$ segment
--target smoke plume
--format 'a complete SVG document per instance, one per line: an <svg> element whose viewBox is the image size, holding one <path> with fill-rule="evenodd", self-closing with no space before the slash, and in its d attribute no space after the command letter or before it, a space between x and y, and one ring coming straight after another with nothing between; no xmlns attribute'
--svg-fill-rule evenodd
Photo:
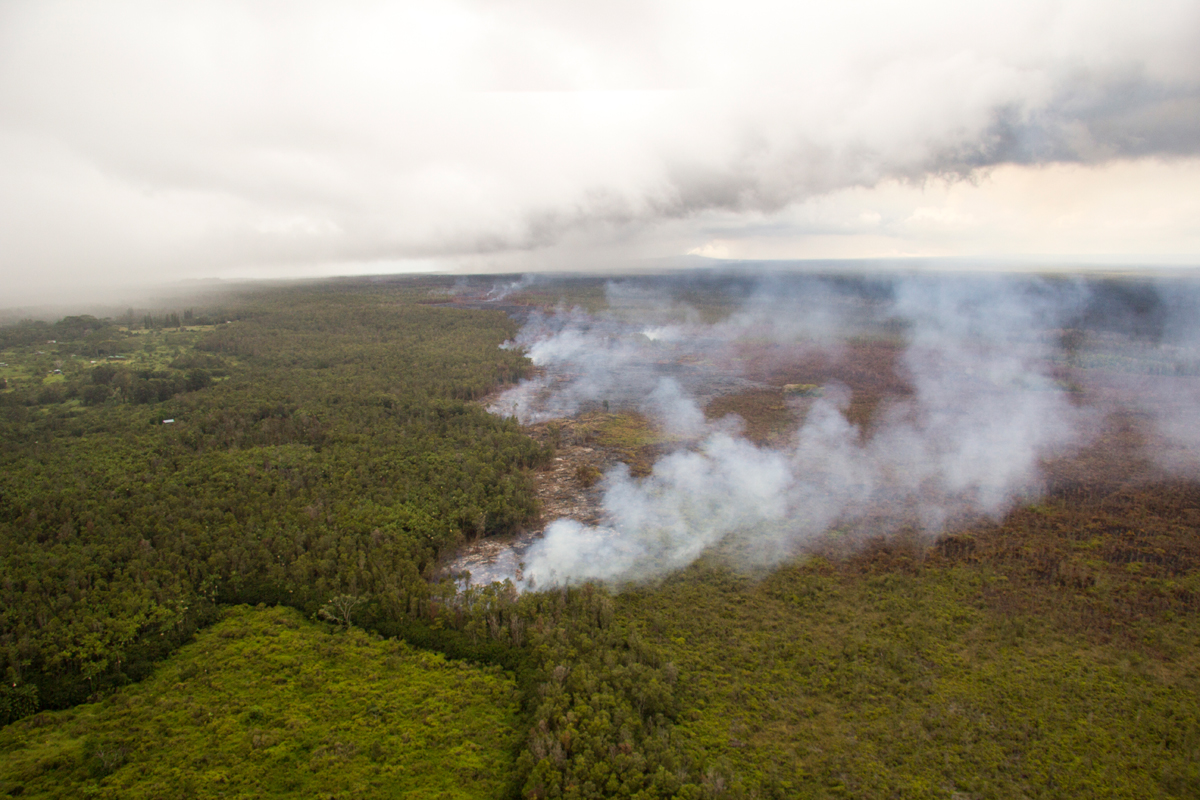
<svg viewBox="0 0 1200 800"><path fill-rule="evenodd" d="M704 323L699 313L656 289L618 282L609 286L610 311L602 316L566 310L532 319L513 346L522 346L543 373L500 397L493 409L533 421L569 416L603 401L637 409L666 430L689 437L690 444L660 459L647 477L635 478L623 464L603 476L602 524L592 527L570 519L555 520L524 555L524 582L539 587L589 579L634 580L650 578L683 567L713 547L745 563L766 565L790 556L835 528L856 529L869 535L889 534L902 525L935 533L954 515L999 515L1042 490L1041 461L1085 444L1099 427L1101 410L1073 401L1072 389L1053 373L1064 361L1063 330L1112 313L1095 287L1082 281L993 278L911 277L849 285L834 280L782 278L734 291L740 307L720 321ZM844 336L901 336L904 351L897 367L912 390L881 403L867 432L847 419L850 389L826 384L785 445L764 446L740 436L738 420L707 420L702 409L707 396L755 384L738 374L737 345L753 339L790 349L835 348ZM1159 340L1143 346L1195 355L1191 300L1177 296ZM1173 438L1196 419L1198 404L1194 391L1174 404L1154 405L1158 430ZM1200 442L1194 434L1176 439L1175 462L1194 461Z"/></svg>

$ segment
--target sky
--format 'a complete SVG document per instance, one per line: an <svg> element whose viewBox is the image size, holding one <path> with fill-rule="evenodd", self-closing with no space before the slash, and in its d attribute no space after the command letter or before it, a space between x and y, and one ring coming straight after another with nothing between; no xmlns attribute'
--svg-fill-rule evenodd
<svg viewBox="0 0 1200 800"><path fill-rule="evenodd" d="M840 3L468 0L457 2L73 2L0 0L0 307L191 279L278 278L432 270L497 271L601 269L687 255L739 259L1012 259L1018 263L1200 265L1200 3L1167 1Z"/></svg>

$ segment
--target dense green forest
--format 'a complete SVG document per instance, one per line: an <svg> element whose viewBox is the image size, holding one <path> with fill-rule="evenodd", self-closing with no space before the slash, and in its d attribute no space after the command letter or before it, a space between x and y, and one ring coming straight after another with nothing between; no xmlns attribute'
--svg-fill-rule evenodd
<svg viewBox="0 0 1200 800"><path fill-rule="evenodd" d="M303 289L243 298L235 321L190 329L137 330L80 317L7 329L3 343L9 388L1 397L0 514L3 563L0 659L8 684L35 689L41 707L65 707L109 686L144 676L152 662L212 618L216 603L287 603L311 614L336 594L369 597L357 616L396 618L424 607L431 592L424 579L440 551L467 537L505 531L534 514L528 471L549 455L514 426L467 402L522 373L521 357L497 348L514 330L502 315L434 308L413 301L424 292Z"/></svg>
<svg viewBox="0 0 1200 800"><path fill-rule="evenodd" d="M77 317L0 328L0 610L0 796L189 796L786 798L795 797L1193 797L1200 794L1200 551L1194 535L1200 488L1185 482L1141 490L1117 481L1067 484L998 522L973 524L935 543L895 540L751 575L708 558L656 585L575 588L518 594L510 585L464 588L439 576L437 558L471 538L509 532L536 518L533 474L553 461L554 451L475 402L530 370L521 353L497 347L518 329L504 314L446 304L448 281L426 278L284 287L225 297L219 307L138 312L116 320ZM595 281L568 287L592 305L602 302ZM640 434L627 458L643 460L656 444Z"/></svg>

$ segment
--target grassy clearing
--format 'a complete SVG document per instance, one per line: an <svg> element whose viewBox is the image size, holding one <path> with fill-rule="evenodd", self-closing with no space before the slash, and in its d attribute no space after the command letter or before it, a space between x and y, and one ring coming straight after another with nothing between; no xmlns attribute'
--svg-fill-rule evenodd
<svg viewBox="0 0 1200 800"><path fill-rule="evenodd" d="M542 442L556 447L566 445L604 448L629 467L634 475L647 475L658 457L666 451L684 442L682 437L671 434L652 424L648 418L636 412L626 411L611 413L607 411L590 411L573 418L544 423L529 429L532 436ZM595 479L584 480L584 485L591 485ZM589 474L588 469L581 476Z"/></svg>
<svg viewBox="0 0 1200 800"><path fill-rule="evenodd" d="M797 429L797 402L789 403L789 399L780 388L756 389L715 398L705 408L706 417L710 420L716 420L731 414L739 416L744 422L743 432L746 437L758 443L781 443Z"/></svg>
<svg viewBox="0 0 1200 800"><path fill-rule="evenodd" d="M654 428L648 419L640 414L629 412L611 414L594 414L587 417L586 424L591 426L597 443L607 446L632 449L666 443L672 440L668 435Z"/></svg>
<svg viewBox="0 0 1200 800"><path fill-rule="evenodd" d="M334 630L307 621L293 609L241 607L229 609L226 618L162 664L150 678L96 703L27 718L0 730L0 793L45 798L79 795L98 798L325 796L352 797L483 798L501 795L512 773L516 747L517 698L512 681L496 670L474 667L355 630Z"/></svg>
<svg viewBox="0 0 1200 800"><path fill-rule="evenodd" d="M667 447L680 444L681 437L670 434L656 427L643 415L633 412L607 413L596 412L583 415L576 429L576 436L581 437L584 442L591 443L614 450L622 461L630 466L633 475L648 475L656 459Z"/></svg>

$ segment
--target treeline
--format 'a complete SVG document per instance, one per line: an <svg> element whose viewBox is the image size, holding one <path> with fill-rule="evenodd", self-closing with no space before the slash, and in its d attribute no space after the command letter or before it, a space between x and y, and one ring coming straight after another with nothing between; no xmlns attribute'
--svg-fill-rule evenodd
<svg viewBox="0 0 1200 800"><path fill-rule="evenodd" d="M0 327L0 350L8 350L12 348L29 348L39 355L105 357L119 354L130 346L130 334L110 319L99 319L91 315L67 316L53 323L37 320L26 320L14 325Z"/></svg>
<svg viewBox="0 0 1200 800"><path fill-rule="evenodd" d="M224 320L221 311L196 313L193 309L189 308L183 311L182 315L177 311L167 312L157 315L150 313L146 313L140 318L141 327L148 330L164 328L176 328L195 325L204 326L216 324ZM133 313L127 313L127 322L132 328Z"/></svg>
<svg viewBox="0 0 1200 800"><path fill-rule="evenodd" d="M223 310L197 311L189 308L181 312L173 311L137 313L131 308L117 319L96 317L88 314L67 316L54 322L26 319L16 324L0 327L0 349L23 346L49 346L58 352L94 356L105 356L121 352L122 348L136 342L136 331L154 331L195 326L211 326L230 321L239 315L235 312L227 312Z"/></svg>

